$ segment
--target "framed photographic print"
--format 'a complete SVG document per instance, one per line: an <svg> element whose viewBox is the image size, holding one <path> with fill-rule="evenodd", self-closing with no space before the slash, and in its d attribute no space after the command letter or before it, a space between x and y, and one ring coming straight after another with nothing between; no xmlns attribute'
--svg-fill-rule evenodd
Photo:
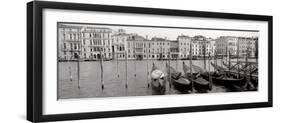
<svg viewBox="0 0 281 123"><path fill-rule="evenodd" d="M192 112L250 108L271 107L273 102L272 95L272 16L192 11L151 8L100 5L90 4L34 1L27 3L27 120L35 122L71 120L129 116Z"/></svg>

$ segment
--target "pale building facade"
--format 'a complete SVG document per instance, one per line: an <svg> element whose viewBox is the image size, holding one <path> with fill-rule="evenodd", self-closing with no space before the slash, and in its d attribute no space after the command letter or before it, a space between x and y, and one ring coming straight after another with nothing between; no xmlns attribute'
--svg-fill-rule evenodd
<svg viewBox="0 0 281 123"><path fill-rule="evenodd" d="M248 53L249 57L257 57L257 53L258 49L257 51L258 43L258 38L256 37L238 37L239 47L239 57L245 57L248 50Z"/></svg>
<svg viewBox="0 0 281 123"><path fill-rule="evenodd" d="M222 36L216 39L216 47L217 55L223 56L227 56L228 54L232 56L233 57L245 57L248 51L249 57L256 57L257 51L257 46L258 38L254 37L242 37L226 36Z"/></svg>
<svg viewBox="0 0 281 123"><path fill-rule="evenodd" d="M125 30L123 29L119 29L117 33L112 35L112 51L113 59L125 59L126 55L127 45L127 41L129 37L129 34L126 34Z"/></svg>
<svg viewBox="0 0 281 123"><path fill-rule="evenodd" d="M73 60L78 59L77 56L80 56L81 54L81 31L82 27L80 26L72 26L60 24L58 24L58 59L61 60ZM75 55L77 57L76 58L74 57Z"/></svg>
<svg viewBox="0 0 281 123"><path fill-rule="evenodd" d="M147 41L146 46L148 46L148 58L151 59L167 59L169 58L170 46L170 41L165 38L156 37L152 37L154 38L151 38L151 40Z"/></svg>
<svg viewBox="0 0 281 123"><path fill-rule="evenodd" d="M144 59L143 54L144 56L144 48L145 38L139 35L135 34L130 34L128 38L127 39L127 58L130 59L135 59L140 60Z"/></svg>
<svg viewBox="0 0 281 123"><path fill-rule="evenodd" d="M185 35L179 35L176 40L167 40L167 38L155 37L148 39L148 36L144 37L137 34L130 34L126 33L124 29L120 29L115 32L109 28L89 26L84 26L65 24L58 23L58 59L67 61L70 60L77 60L78 58L81 60L100 60L102 56L103 60L122 59L133 59L137 60L148 59L186 59L190 58L190 50L192 50L192 56L197 58L201 58L205 56L215 56L213 55L225 56L229 54L233 57L239 55L239 57L244 57L248 51L249 57L257 57L258 37L245 37L223 36L216 38L218 39L206 38L205 36L199 35L192 37Z"/></svg>
<svg viewBox="0 0 281 123"><path fill-rule="evenodd" d="M178 59L179 57L179 41L177 40L172 40L174 41L170 41L170 51L171 59Z"/></svg>
<svg viewBox="0 0 281 123"><path fill-rule="evenodd" d="M75 57L79 57L79 59L84 60L99 60L102 55L105 60L109 60L112 59L112 51L111 36L112 30L108 28L94 27L89 27L81 26L65 24L58 24L59 56L59 60L73 60L78 59Z"/></svg>
<svg viewBox="0 0 281 123"><path fill-rule="evenodd" d="M210 56L213 56L215 51L215 40L214 40L211 38L207 38L203 36L199 35L197 36L191 37L184 35L180 35L182 36L178 36L177 41L178 39L179 49L179 58L183 59L191 57L190 56L190 50L192 50L192 56L195 57L203 57L204 55L207 56L210 54ZM191 43L191 48L193 49L190 49L190 45Z"/></svg>
<svg viewBox="0 0 281 123"><path fill-rule="evenodd" d="M201 36L194 36L192 39L192 56L197 57L201 57L201 56L203 57L205 53L206 56L206 53L207 41L205 37L200 35Z"/></svg>
<svg viewBox="0 0 281 123"><path fill-rule="evenodd" d="M104 60L108 60L112 59L111 35L112 31L112 30L108 28L94 27L84 27L82 31L81 32L82 36L81 40L82 38L82 57L86 60L99 60L102 55Z"/></svg>
<svg viewBox="0 0 281 123"><path fill-rule="evenodd" d="M238 42L238 38L233 36L222 36L216 39L216 50L217 55L222 56L227 56L228 54L236 56L234 55L237 55Z"/></svg>
<svg viewBox="0 0 281 123"><path fill-rule="evenodd" d="M179 47L178 46L179 50L179 57L180 59L189 58L190 50L190 46L191 40L192 38L186 35L181 35L177 37L177 39Z"/></svg>
<svg viewBox="0 0 281 123"><path fill-rule="evenodd" d="M201 45L202 45L200 49L200 54L197 56L202 56L200 57L204 56L204 52L205 52L205 56L210 56L208 55L213 56L214 56L216 46L215 48L215 40L211 38L207 38L203 37L205 38L201 41Z"/></svg>

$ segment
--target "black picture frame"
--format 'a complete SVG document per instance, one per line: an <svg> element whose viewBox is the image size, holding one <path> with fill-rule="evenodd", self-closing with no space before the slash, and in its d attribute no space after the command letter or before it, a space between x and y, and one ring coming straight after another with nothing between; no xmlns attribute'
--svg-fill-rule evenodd
<svg viewBox="0 0 281 123"><path fill-rule="evenodd" d="M128 116L147 115L163 114L178 113L193 112L206 111L223 110L236 109L255 108L264 107L273 107L273 84L272 80L273 76L273 61L272 63L273 57L273 38L273 16L240 14L210 12L194 11L178 10L164 9L148 8L132 7L118 6L100 5L88 4L72 3L54 2L38 1L34 2L35 1L27 3L27 120L34 122L61 121L68 120L91 119L97 118L120 117ZM77 113L50 115L43 115L43 99L42 90L43 86L42 81L43 75L43 69L42 65L43 61L42 49L43 45L42 32L43 28L42 23L43 12L41 11L46 8L54 9L75 10L93 11L106 12L111 12L124 13L139 14L160 15L192 17L215 18L225 19L246 20L250 20L263 21L268 22L268 101L264 102L250 103L233 104L215 105L200 106L182 107L164 108L150 109L131 110L113 111L99 112L83 113Z"/></svg>

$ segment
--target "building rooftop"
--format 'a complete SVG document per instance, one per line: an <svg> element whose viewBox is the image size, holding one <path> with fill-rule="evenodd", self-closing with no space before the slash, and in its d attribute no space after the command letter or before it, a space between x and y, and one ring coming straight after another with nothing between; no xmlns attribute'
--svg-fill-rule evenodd
<svg viewBox="0 0 281 123"><path fill-rule="evenodd" d="M184 34L180 35L177 37L177 41L178 40L181 38L186 38L190 39L191 37L187 35L182 35Z"/></svg>
<svg viewBox="0 0 281 123"><path fill-rule="evenodd" d="M112 29L104 27L100 27L85 25L86 26L81 25L69 24L59 23L58 26L60 28L71 28L82 29L82 31L97 30L95 29L99 30L102 30L111 31Z"/></svg>
<svg viewBox="0 0 281 123"><path fill-rule="evenodd" d="M191 39L196 40L203 40L201 41L206 40L206 37L201 35L197 35L195 36Z"/></svg>
<svg viewBox="0 0 281 123"><path fill-rule="evenodd" d="M123 33L117 33L115 34L111 35L113 36L131 36L129 34Z"/></svg>
<svg viewBox="0 0 281 123"><path fill-rule="evenodd" d="M158 37L154 37L150 40L153 41L166 41L166 39Z"/></svg>
<svg viewBox="0 0 281 123"><path fill-rule="evenodd" d="M65 24L59 23L58 26L60 28L83 28L83 26L73 25Z"/></svg>
<svg viewBox="0 0 281 123"><path fill-rule="evenodd" d="M86 26L87 29L98 29L111 30L110 28L104 27L100 27L90 26Z"/></svg>
<svg viewBox="0 0 281 123"><path fill-rule="evenodd" d="M190 36L181 34L182 35L177 36L179 37L188 38L190 38Z"/></svg>
<svg viewBox="0 0 281 123"><path fill-rule="evenodd" d="M170 40L170 42L178 42L178 40Z"/></svg>
<svg viewBox="0 0 281 123"><path fill-rule="evenodd" d="M134 34L130 34L128 38L128 40L133 41L145 40L145 38L139 35Z"/></svg>

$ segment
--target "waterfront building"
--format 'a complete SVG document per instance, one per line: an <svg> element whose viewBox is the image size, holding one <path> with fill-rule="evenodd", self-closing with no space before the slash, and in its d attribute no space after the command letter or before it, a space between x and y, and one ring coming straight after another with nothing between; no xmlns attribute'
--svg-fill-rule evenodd
<svg viewBox="0 0 281 123"><path fill-rule="evenodd" d="M156 37L152 37L154 38L150 38L152 39L147 41L146 46L148 46L148 58L151 59L167 59L169 58L170 46L170 41L165 38Z"/></svg>
<svg viewBox="0 0 281 123"><path fill-rule="evenodd" d="M194 36L192 39L192 54L193 52L192 56L197 57L201 57L201 56L203 57L205 53L206 56L206 48L207 42L206 37L205 37L201 35L197 35L199 36Z"/></svg>
<svg viewBox="0 0 281 123"><path fill-rule="evenodd" d="M233 55L237 55L237 49L239 44L238 43L238 38L233 36L220 36L220 37L216 39L216 47L217 55L222 56L227 56L229 52L233 57Z"/></svg>
<svg viewBox="0 0 281 123"><path fill-rule="evenodd" d="M70 25L58 24L58 60L73 60L78 59L73 56L77 56L76 57L81 55L81 29L84 27L80 26L74 26Z"/></svg>
<svg viewBox="0 0 281 123"><path fill-rule="evenodd" d="M181 35L177 37L178 45L179 54L179 58L184 59L189 58L190 56L190 44L192 41L192 56L195 57L203 57L204 55L208 56L210 53L210 56L214 56L215 48L215 40L211 38L207 38L201 35L193 36L195 37L190 37L186 35Z"/></svg>
<svg viewBox="0 0 281 123"><path fill-rule="evenodd" d="M144 48L145 38L137 34L129 34L128 38L127 39L127 45L126 49L127 47L128 57L127 55L128 59L133 59L142 60L144 57Z"/></svg>
<svg viewBox="0 0 281 123"><path fill-rule="evenodd" d="M211 57L215 55L216 45L215 47L216 40L212 38L207 38L206 41L207 39L206 53L206 55L209 55L209 53Z"/></svg>
<svg viewBox="0 0 281 123"><path fill-rule="evenodd" d="M104 59L107 60L112 59L111 36L111 29L107 28L97 27L86 26L88 27L83 26L66 24L60 24L58 25L59 45L59 60L74 60L78 58L84 60L97 60L101 58L101 54L102 54Z"/></svg>
<svg viewBox="0 0 281 123"><path fill-rule="evenodd" d="M249 57L256 57L257 51L257 46L258 38L254 37L242 37L226 36L222 36L216 39L216 47L217 55L224 56L226 56L229 52L231 56L235 56L236 58L239 54L239 57L245 57L247 52L249 53Z"/></svg>
<svg viewBox="0 0 281 123"><path fill-rule="evenodd" d="M206 58L210 53L210 56L214 56L215 48L215 40L214 40L211 38L207 38L201 35L197 35L192 38L192 52L194 57L204 57L205 54Z"/></svg>
<svg viewBox="0 0 281 123"><path fill-rule="evenodd" d="M181 59L188 58L190 53L190 43L192 38L186 35L181 35L177 37L179 52L179 58Z"/></svg>
<svg viewBox="0 0 281 123"><path fill-rule="evenodd" d="M112 49L113 59L125 59L125 57L126 53L125 53L127 49L127 41L130 35L128 33L127 35L124 29L119 29L117 33L112 35Z"/></svg>
<svg viewBox="0 0 281 123"><path fill-rule="evenodd" d="M257 57L257 53L258 49L257 51L258 43L258 38L256 37L238 37L239 47L239 57L245 57L247 53L248 50L248 53L249 57Z"/></svg>
<svg viewBox="0 0 281 123"><path fill-rule="evenodd" d="M170 51L171 59L178 59L179 57L179 41L177 40L174 40L170 41Z"/></svg>
<svg viewBox="0 0 281 123"><path fill-rule="evenodd" d="M125 29L119 29L115 32L109 28L93 26L84 26L72 24L64 24L58 23L58 60L77 60L78 58L81 60L100 60L102 56L104 60L119 59L126 59L124 58L140 60L145 59L188 59L190 56L190 43L192 48L192 56L196 58L201 58L205 56L214 56L215 54L221 56L225 56L229 53L233 57L237 56L241 57L245 57L248 52L249 57L257 57L258 37L245 37L225 36L221 36L216 39L208 38L204 36L200 35L195 36L191 37L187 35L179 35L176 40L167 40L167 38L157 37L153 37L149 40L147 35L144 39L144 37L137 34L132 34L126 33Z"/></svg>
<svg viewBox="0 0 281 123"><path fill-rule="evenodd" d="M84 58L86 60L99 60L101 57L101 53L102 55L104 60L108 60L112 59L112 47L111 38L112 30L109 28L98 27L94 27L88 26L89 27L85 27L81 30L82 50L82 58Z"/></svg>

